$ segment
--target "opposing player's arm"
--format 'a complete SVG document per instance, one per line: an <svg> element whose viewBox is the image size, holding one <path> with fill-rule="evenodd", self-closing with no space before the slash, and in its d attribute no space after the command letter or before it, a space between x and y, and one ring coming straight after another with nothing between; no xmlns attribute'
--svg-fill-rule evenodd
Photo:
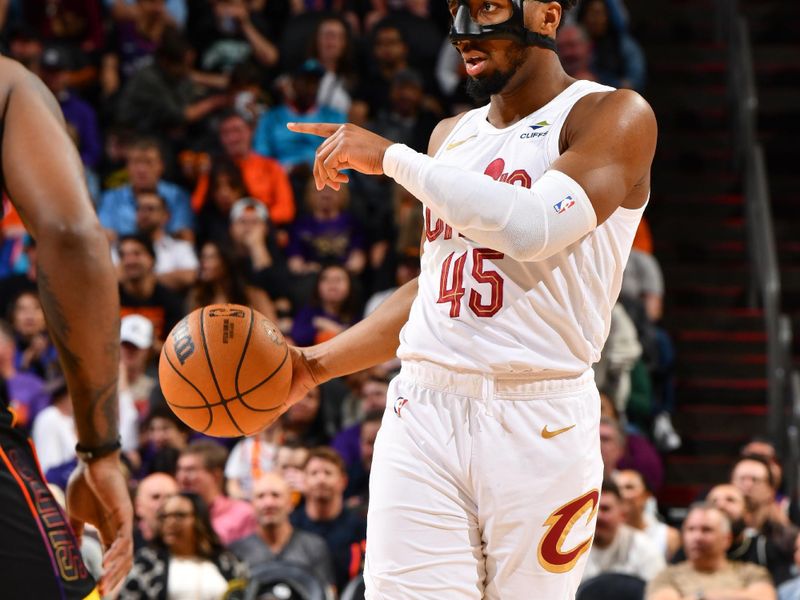
<svg viewBox="0 0 800 600"><path fill-rule="evenodd" d="M646 201L649 193L650 169L656 148L657 128L656 120L650 105L638 94L630 90L618 90L608 94L589 95L576 104L564 128L565 151L550 167L569 176L583 188L592 203L599 224L603 222L621 205L633 209L641 207Z"/></svg>
<svg viewBox="0 0 800 600"><path fill-rule="evenodd" d="M2 143L2 168L8 194L37 244L39 293L51 336L57 347L74 406L79 442L88 447L96 447L118 440L118 414L116 394L119 344L119 304L117 286L106 238L98 221L85 185L82 165L74 145L68 136L58 104L42 83L12 60L0 59L5 78L4 132Z"/></svg>

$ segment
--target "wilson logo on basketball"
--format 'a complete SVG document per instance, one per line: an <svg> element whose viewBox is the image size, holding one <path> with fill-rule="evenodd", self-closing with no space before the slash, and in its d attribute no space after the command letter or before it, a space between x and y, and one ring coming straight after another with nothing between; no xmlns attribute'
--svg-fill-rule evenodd
<svg viewBox="0 0 800 600"><path fill-rule="evenodd" d="M174 350L179 362L183 365L186 361L195 351L195 346L191 336L187 318L183 318L176 326L172 333Z"/></svg>
<svg viewBox="0 0 800 600"><path fill-rule="evenodd" d="M595 489L557 508L545 521L542 525L548 528L540 541L538 549L538 559L541 566L546 570L553 573L565 573L572 569L583 554L591 548L592 535L569 550L564 550L562 546L576 522L588 511L589 515L586 520L587 527L597 512L600 492Z"/></svg>

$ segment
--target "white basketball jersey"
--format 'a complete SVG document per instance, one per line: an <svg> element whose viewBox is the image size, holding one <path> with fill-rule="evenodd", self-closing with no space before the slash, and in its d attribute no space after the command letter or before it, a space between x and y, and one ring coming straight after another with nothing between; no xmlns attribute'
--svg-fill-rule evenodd
<svg viewBox="0 0 800 600"><path fill-rule="evenodd" d="M417 297L412 306L409 321L401 330L398 356L404 360L426 360L459 369L499 374L552 372L553 377L582 373L598 360L609 330L611 311L620 291L622 275L644 208L631 210L619 207L607 220L584 238L544 261L519 262L461 236L425 206L425 239ZM546 105L508 128L496 129L487 121L488 105L463 115L435 156L443 163L479 172L510 185L531 186L558 157L560 132L575 102L589 94L614 89L591 82L578 80ZM550 208L556 212L570 209L565 200Z"/></svg>

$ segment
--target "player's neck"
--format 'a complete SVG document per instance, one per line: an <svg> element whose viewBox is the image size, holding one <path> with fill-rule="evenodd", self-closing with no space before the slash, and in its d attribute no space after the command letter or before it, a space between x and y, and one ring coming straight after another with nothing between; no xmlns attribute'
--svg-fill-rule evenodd
<svg viewBox="0 0 800 600"><path fill-rule="evenodd" d="M501 93L492 96L487 119L495 128L504 128L510 126L544 106L570 86L575 80L564 72L557 55L550 51L543 50L535 64L530 61L526 62L512 78Z"/></svg>

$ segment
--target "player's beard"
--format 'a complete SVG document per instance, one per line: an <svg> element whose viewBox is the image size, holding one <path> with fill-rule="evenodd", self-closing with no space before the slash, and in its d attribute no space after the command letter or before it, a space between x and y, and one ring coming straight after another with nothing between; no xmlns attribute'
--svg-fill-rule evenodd
<svg viewBox="0 0 800 600"><path fill-rule="evenodd" d="M508 56L510 64L509 68L505 70L497 70L490 75L476 78L472 77L468 77L466 84L466 90L468 95L477 103L482 104L487 102L491 96L500 93L506 86L513 76L522 65L525 60L525 46L516 44L508 50Z"/></svg>

